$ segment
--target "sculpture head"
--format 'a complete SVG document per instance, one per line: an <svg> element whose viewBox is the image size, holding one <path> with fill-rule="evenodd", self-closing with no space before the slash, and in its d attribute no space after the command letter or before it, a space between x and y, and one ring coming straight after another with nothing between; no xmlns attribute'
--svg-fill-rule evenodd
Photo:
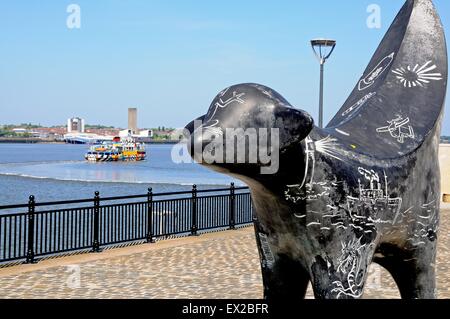
<svg viewBox="0 0 450 319"><path fill-rule="evenodd" d="M192 157L198 162L220 172L229 173L233 175L257 177L259 175L270 175L279 174L280 162L288 160L292 149L297 151L301 141L305 139L313 128L313 119L308 113L293 108L281 95L269 88L258 84L241 84L225 89L216 96L206 114L197 120L192 122L186 126L189 136L190 145L189 150Z"/></svg>

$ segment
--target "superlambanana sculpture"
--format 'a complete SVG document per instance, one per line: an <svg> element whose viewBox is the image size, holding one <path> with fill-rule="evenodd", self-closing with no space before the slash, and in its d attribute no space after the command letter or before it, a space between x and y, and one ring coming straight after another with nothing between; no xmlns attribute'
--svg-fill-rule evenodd
<svg viewBox="0 0 450 319"><path fill-rule="evenodd" d="M315 128L312 118L305 112L293 108L281 95L266 87L255 84L244 84L231 87L221 92L214 100L207 114L201 118L203 125L195 130L193 122L186 127L191 133L191 155L213 169L236 177L248 184L251 189L254 204L256 237L259 250L266 298L303 298L310 281L317 298L358 298L362 296L369 265L373 262L379 263L390 272L398 285L403 298L432 298L436 297L435 262L439 226L440 182L438 154L440 132L447 81L448 66L445 38L440 20L430 0L407 0L347 101L325 129ZM268 165L259 158L252 158L251 147L265 148L268 154L279 149L277 171L272 174L261 174L261 167ZM235 146L224 142L231 128L239 128L246 133L242 136L235 134L233 138L245 142ZM266 137L261 144L263 129L276 129L278 142ZM241 152L243 146L245 150L244 155L216 161L228 151ZM258 138L252 141L248 132L254 132ZM205 155L217 160L204 161Z"/></svg>

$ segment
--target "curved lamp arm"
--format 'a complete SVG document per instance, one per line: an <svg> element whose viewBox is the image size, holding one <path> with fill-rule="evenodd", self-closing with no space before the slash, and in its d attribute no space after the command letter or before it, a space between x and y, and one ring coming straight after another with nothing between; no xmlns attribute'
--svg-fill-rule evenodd
<svg viewBox="0 0 450 319"><path fill-rule="evenodd" d="M312 48L315 55L321 64L324 64L329 57L330 57L334 50L336 46L336 41L334 40L329 40L320 39L316 40L312 40L311 43ZM331 47L330 52L326 55L324 57L324 53L322 51L323 46L324 47ZM319 49L317 51L316 47L317 48Z"/></svg>

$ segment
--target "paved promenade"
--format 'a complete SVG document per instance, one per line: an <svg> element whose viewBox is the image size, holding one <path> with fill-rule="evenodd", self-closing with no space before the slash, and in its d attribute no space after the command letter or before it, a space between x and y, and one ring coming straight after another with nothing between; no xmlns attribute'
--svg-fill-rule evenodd
<svg viewBox="0 0 450 319"><path fill-rule="evenodd" d="M85 254L46 260L34 265L21 265L0 269L0 298L184 298L262 298L262 284L253 229L249 227L244 229L208 234L193 238L176 239L150 244L108 250L98 254ZM437 266L439 284L438 288L439 298L450 298L449 247L450 206L446 205L442 212L442 221L440 237L440 247ZM372 266L365 294L365 298L399 298L399 293L389 275L379 267ZM307 295L312 298L311 289Z"/></svg>
<svg viewBox="0 0 450 319"><path fill-rule="evenodd" d="M442 144L440 145L439 154L441 173L441 180L442 184L441 187L441 191L445 194L450 194L450 144Z"/></svg>

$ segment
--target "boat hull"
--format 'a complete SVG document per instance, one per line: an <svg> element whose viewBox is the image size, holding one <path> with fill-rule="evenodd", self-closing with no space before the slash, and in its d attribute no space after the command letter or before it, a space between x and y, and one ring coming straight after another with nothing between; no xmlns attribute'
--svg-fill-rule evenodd
<svg viewBox="0 0 450 319"><path fill-rule="evenodd" d="M100 153L96 154L87 154L85 155L85 159L90 162L108 162L129 161L141 161L145 160L147 154L143 153L131 154L123 155L125 154L105 154Z"/></svg>

